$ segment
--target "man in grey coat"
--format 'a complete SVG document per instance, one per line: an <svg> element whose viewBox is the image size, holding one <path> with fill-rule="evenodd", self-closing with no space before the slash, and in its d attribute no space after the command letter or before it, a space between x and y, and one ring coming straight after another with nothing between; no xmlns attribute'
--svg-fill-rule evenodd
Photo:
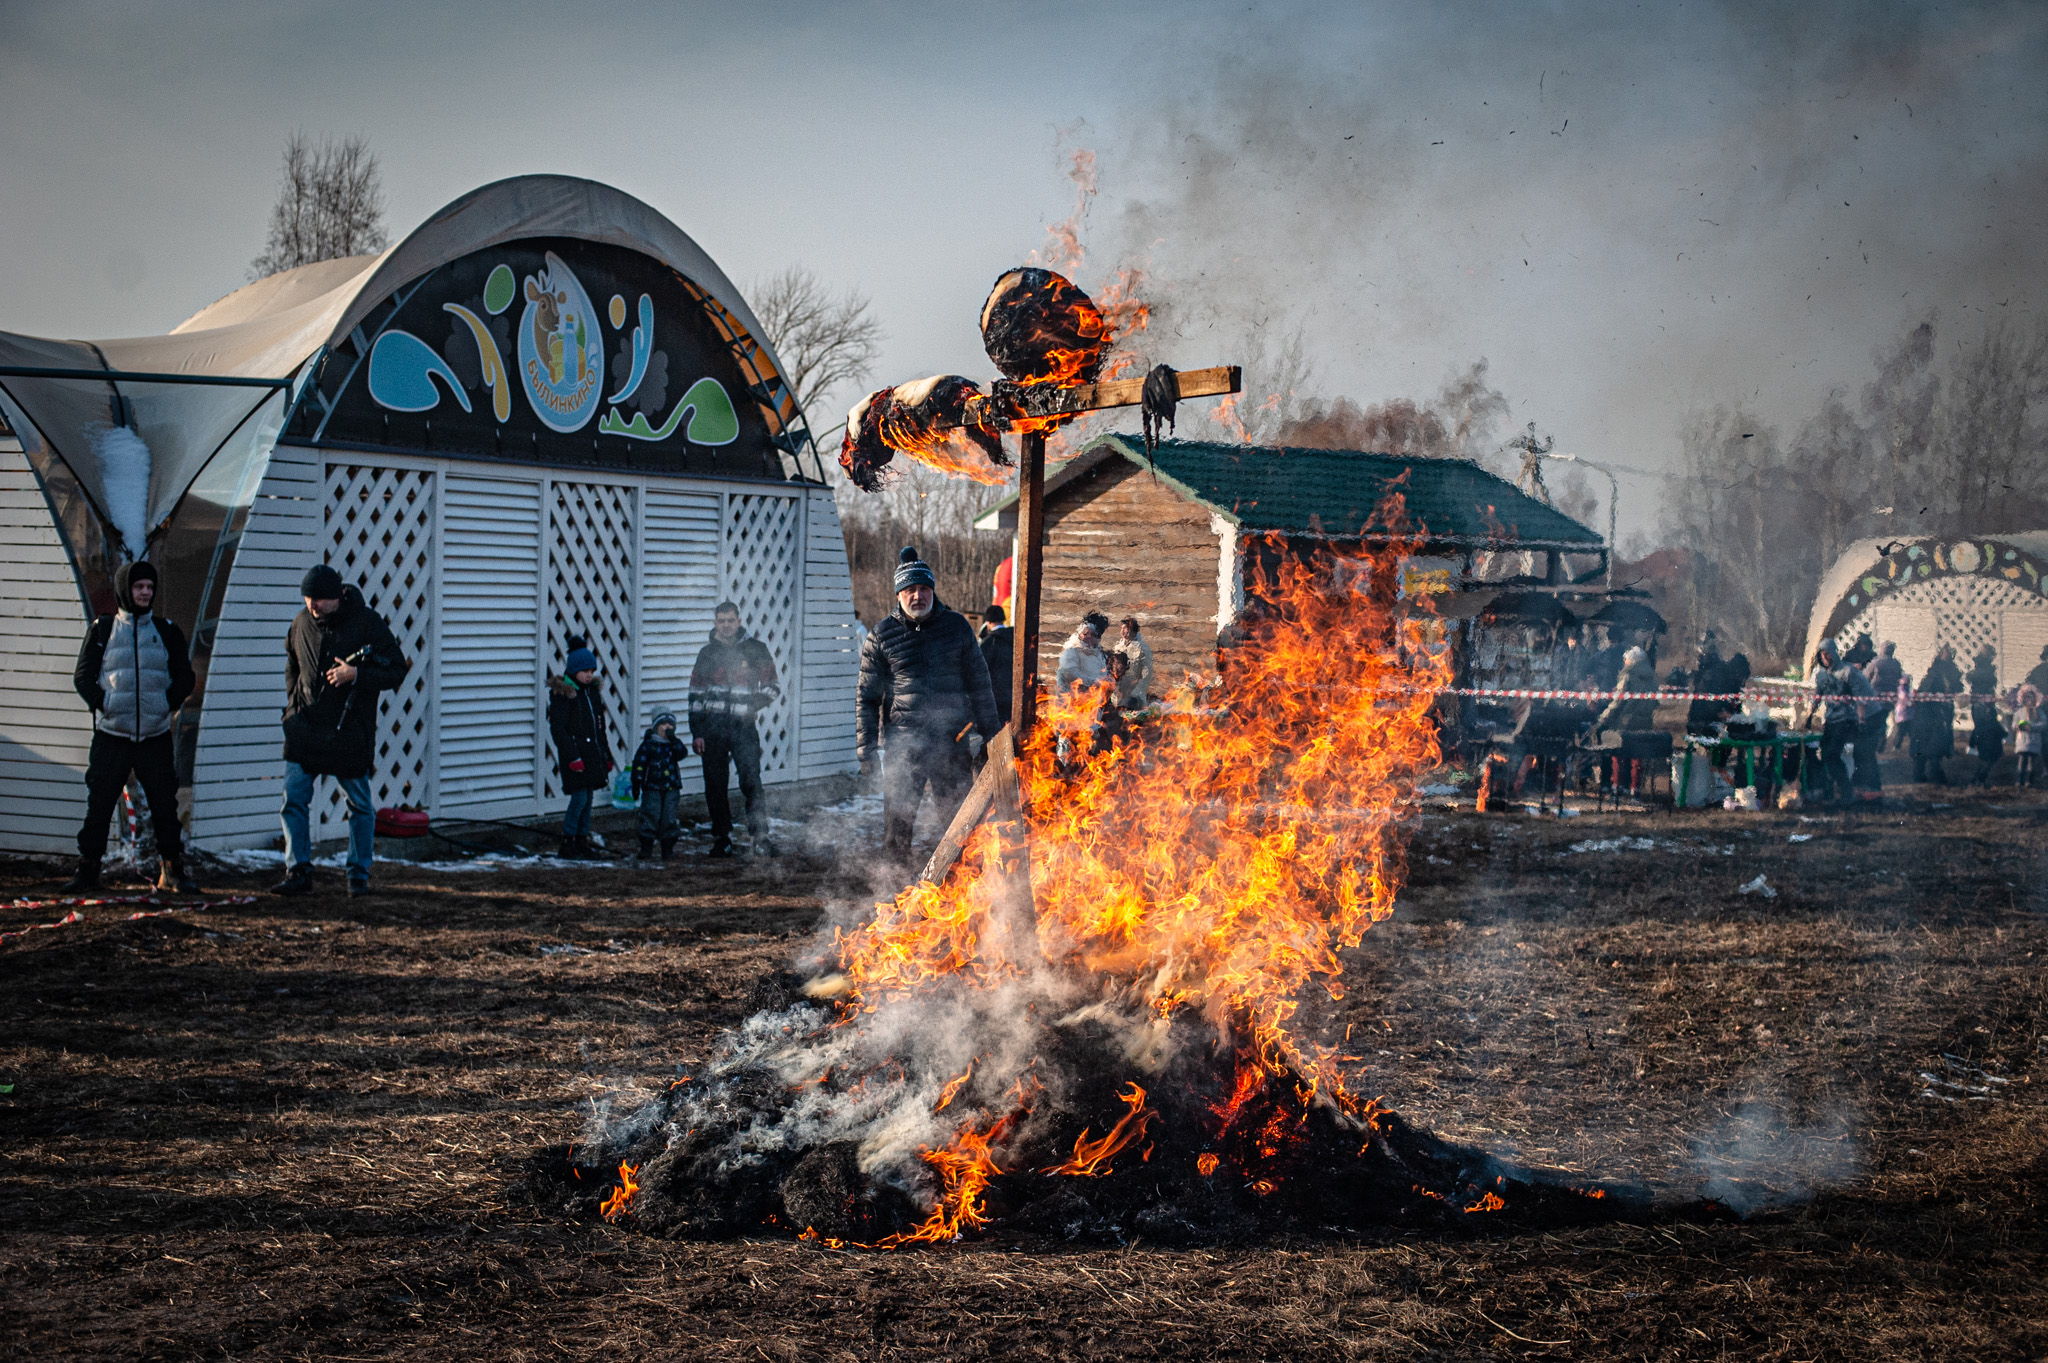
<svg viewBox="0 0 2048 1363"><path fill-rule="evenodd" d="M98 889L110 820L131 773L140 781L150 813L160 860L157 888L197 894L198 888L184 868L172 731L178 711L195 686L186 640L176 626L154 614L157 570L145 560L123 565L115 575L116 611L98 616L87 630L74 671L74 688L95 714L87 771L87 814L78 836L79 865L64 894L82 894Z"/></svg>

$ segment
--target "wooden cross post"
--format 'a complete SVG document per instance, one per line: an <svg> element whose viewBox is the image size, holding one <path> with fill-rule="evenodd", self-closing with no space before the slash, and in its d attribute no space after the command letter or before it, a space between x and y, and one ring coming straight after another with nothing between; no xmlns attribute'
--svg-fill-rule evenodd
<svg viewBox="0 0 2048 1363"><path fill-rule="evenodd" d="M1021 829L1016 759L1036 717L1043 552L1045 439L1042 432L1022 435L1018 465L1017 544L1013 562L1012 625L1015 643L1012 684L1012 722L990 745L984 767L922 872L922 878L936 884L958 860L970 834L987 817ZM1141 405L1145 379L1100 382L1031 392L1026 402L1032 416L1071 414ZM1176 373L1177 400L1239 393L1243 385L1240 366L1220 366ZM1019 836L1006 840L1002 861L1013 879L1021 879L1025 900L1029 901L1028 852Z"/></svg>

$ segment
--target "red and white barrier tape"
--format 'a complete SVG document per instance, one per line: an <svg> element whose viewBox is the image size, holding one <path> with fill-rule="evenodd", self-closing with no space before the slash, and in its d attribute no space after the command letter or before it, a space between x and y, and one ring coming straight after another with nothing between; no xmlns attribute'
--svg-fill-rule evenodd
<svg viewBox="0 0 2048 1363"><path fill-rule="evenodd" d="M1442 688L1436 694L1464 696L1551 700L1560 699L1602 701L1617 699L1668 702L1713 701L1784 700L1761 692L1705 693L1671 690L1639 692L1475 688ZM1909 693L1906 699L1909 704L1922 701L1938 703L1999 700L1998 696L1969 693ZM1867 704L1896 705L1898 697L1895 693L1880 695L1827 695L1816 697L1821 701L1856 702ZM1786 687L1797 691L1796 700L1817 699L1804 683L1783 683Z"/></svg>
<svg viewBox="0 0 2048 1363"><path fill-rule="evenodd" d="M137 905L167 905L160 908L131 912L124 917L126 922L185 912L199 912L215 908L256 902L256 896L238 896L195 902L181 902L164 899L152 894L86 898L61 898L42 900L19 899L5 905L12 910L30 910L69 907L70 911L60 919L0 933L0 944L39 930L45 930L88 921L81 909L90 907Z"/></svg>

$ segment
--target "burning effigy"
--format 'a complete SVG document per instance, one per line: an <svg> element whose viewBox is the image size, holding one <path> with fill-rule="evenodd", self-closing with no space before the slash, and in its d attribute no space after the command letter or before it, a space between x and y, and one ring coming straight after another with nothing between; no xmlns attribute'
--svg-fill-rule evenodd
<svg viewBox="0 0 2048 1363"><path fill-rule="evenodd" d="M1428 709L1450 661L1390 592L1392 558L1341 565L1285 560L1258 584L1263 606L1216 676L1189 679L1156 719L1104 737L1101 690L1051 698L1016 755L1016 817L975 827L959 859L836 934L810 972L764 981L759 1010L659 1097L553 1165L593 1210L651 1233L693 1237L782 1232L837 1243L889 1248L986 1232L1188 1241L1297 1228L1608 1220L1642 1205L1627 1189L1541 1177L1420 1132L1376 1101L1371 1063L1319 1034L1311 1004L1345 994L1343 951L1391 912L1404 874L1400 819L1436 750Z"/></svg>

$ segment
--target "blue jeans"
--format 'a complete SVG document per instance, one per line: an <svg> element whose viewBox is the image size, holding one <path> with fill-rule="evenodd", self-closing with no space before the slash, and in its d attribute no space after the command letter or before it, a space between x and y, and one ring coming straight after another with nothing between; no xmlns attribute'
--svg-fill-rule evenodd
<svg viewBox="0 0 2048 1363"><path fill-rule="evenodd" d="M317 777L294 762L285 761L285 796L282 813L287 869L310 864L313 859L308 815ZM375 820L368 775L351 778L337 778L349 807L348 879L354 882L367 883L370 877Z"/></svg>
<svg viewBox="0 0 2048 1363"><path fill-rule="evenodd" d="M591 831L591 811L594 792L590 788L570 793L563 818L563 835L568 836L588 836Z"/></svg>

